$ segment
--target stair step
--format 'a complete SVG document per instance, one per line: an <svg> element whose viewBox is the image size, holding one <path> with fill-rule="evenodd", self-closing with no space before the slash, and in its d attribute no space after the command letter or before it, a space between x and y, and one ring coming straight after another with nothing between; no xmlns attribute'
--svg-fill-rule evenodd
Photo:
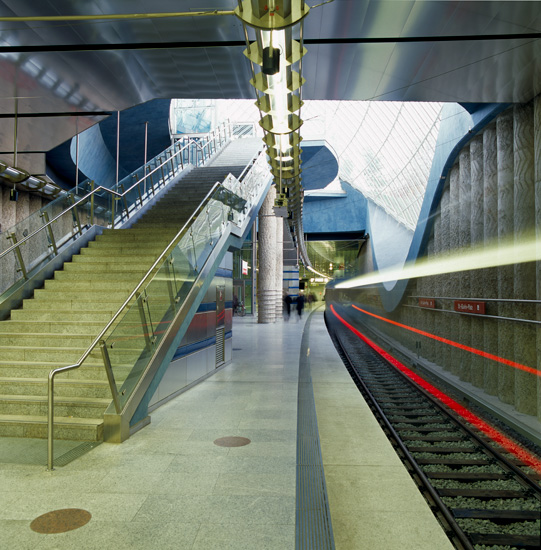
<svg viewBox="0 0 541 550"><path fill-rule="evenodd" d="M115 281L114 276L109 280L92 280L86 281L82 280L62 281L54 279L45 281L44 288L48 290L64 290L68 291L73 290L85 290L110 291L113 289L119 292L126 292L127 290L126 297L135 287L137 285L130 281Z"/></svg>
<svg viewBox="0 0 541 550"><path fill-rule="evenodd" d="M0 338L0 356L3 361L31 361L33 362L45 360L63 363L67 365L77 361L83 355L87 348L81 348L67 347L63 348L47 347L8 346L5 345Z"/></svg>
<svg viewBox="0 0 541 550"><path fill-rule="evenodd" d="M116 240L112 240L108 241L90 241L87 248L82 248L80 253L83 255L90 255L108 253L110 250L114 250L121 254L139 253L141 250L150 251L156 250L158 254L161 252L161 246L153 241L136 241L125 243L127 242L116 242Z"/></svg>
<svg viewBox="0 0 541 550"><path fill-rule="evenodd" d="M112 399L77 397L67 397L57 396L54 401L55 403L55 414L62 417L85 418L90 418L101 417L110 403ZM32 396L16 395L0 395L0 416L5 415L23 415L36 416L47 415L48 407L48 397L36 395Z"/></svg>
<svg viewBox="0 0 541 550"><path fill-rule="evenodd" d="M101 323L102 327L106 325L111 320L111 315L109 312L89 311L46 311L36 310L20 309L11 311L11 321L22 321L26 320L35 322L40 321L50 322L61 321L65 322L71 320L79 322Z"/></svg>
<svg viewBox="0 0 541 550"><path fill-rule="evenodd" d="M20 361L6 361L0 360L0 377L5 378L17 377L21 376L24 378L40 378L47 377L52 370L59 367L68 366L64 363L39 361L40 362ZM57 375L56 380L62 379L67 380L97 380L106 381L107 377L103 363L90 362L87 360L81 368L76 368L61 374ZM133 368L133 364L125 364L119 365L115 364L113 369L117 383L125 379Z"/></svg>
<svg viewBox="0 0 541 550"><path fill-rule="evenodd" d="M91 257L86 257L89 259L81 261L65 263L63 267L65 272L81 273L88 272L100 272L104 275L111 273L133 272L136 265L138 272L145 273L154 262L156 257L149 259L144 258L138 262L123 257L121 262L116 258L102 258L101 261L96 261Z"/></svg>
<svg viewBox="0 0 541 550"><path fill-rule="evenodd" d="M117 281L123 281L125 282L134 280L138 283L141 279L148 271L151 264L147 267L142 269L133 269L115 272L114 277L108 277L108 273L112 273L112 270L105 270L101 267L97 267L93 269L59 271L55 272L54 280L65 282L74 281L88 281L101 280L103 281L106 276L106 280Z"/></svg>
<svg viewBox="0 0 541 550"><path fill-rule="evenodd" d="M23 309L27 311L95 311L108 312L111 316L118 311L124 300L120 298L113 301L109 300L103 300L99 293L95 297L89 299L86 295L82 295L81 298L86 298L79 301L75 300L62 300L56 301L46 298L42 299L36 298L23 301Z"/></svg>
<svg viewBox="0 0 541 550"><path fill-rule="evenodd" d="M69 261L29 299L23 301L23 307L12 311L11 319L0 323L0 435L24 437L46 437L47 381L50 370L77 362L133 290L160 254L194 213L215 183L223 180L231 173L238 177L246 163L240 158L251 157L252 145L247 142L229 147L227 155L239 153L239 160L216 155L213 167L191 169L179 185L171 186L130 229L106 229ZM103 413L112 400L100 347L96 347L81 367L58 375L55 380L55 439L101 440L103 436ZM138 308L134 308L107 337L108 351L118 387L129 376L146 346L145 336ZM145 306L159 331L159 323L170 306L169 285L165 270L154 272L151 297ZM177 289L193 270L187 257L179 253L175 263ZM198 251L207 246L203 237L195 243ZM252 140L259 147L260 140Z"/></svg>
<svg viewBox="0 0 541 550"><path fill-rule="evenodd" d="M76 290L70 291L65 289L70 287L63 286L63 288L55 289L38 289L34 291L34 296L38 301L67 299L65 300L73 301L82 298L83 295L81 290ZM123 291L101 289L101 290L92 292L92 299L108 302L119 300L121 305L130 293L130 291L122 290ZM131 289L135 288L136 284L134 284Z"/></svg>
<svg viewBox="0 0 541 550"><path fill-rule="evenodd" d="M52 322L46 321L18 321L9 320L0 322L0 336L5 333L29 332L30 333L49 333L53 332L65 335L71 334L82 335L98 335L105 325L101 322L85 322L71 321L67 322L61 321Z"/></svg>
<svg viewBox="0 0 541 550"><path fill-rule="evenodd" d="M0 341L2 345L7 346L17 345L24 346L31 346L74 347L79 347L87 349L89 345L93 342L94 337L90 335L80 335L49 333L37 333L16 332L12 333L0 333Z"/></svg>
<svg viewBox="0 0 541 550"><path fill-rule="evenodd" d="M72 261L64 264L70 266L78 268L87 263L96 264L108 264L112 263L118 265L124 266L127 264L132 264L139 265L143 263L147 263L151 265L159 255L159 253L140 252L136 254L125 255L119 256L118 254L102 251L101 255L77 255L73 256Z"/></svg>
<svg viewBox="0 0 541 550"><path fill-rule="evenodd" d="M111 391L107 381L80 379L82 380L70 379L64 379L57 377L54 384L55 396L95 397L105 399L111 399ZM48 391L48 381L46 377L40 378L0 377L0 394L7 395L39 395L46 396Z"/></svg>
<svg viewBox="0 0 541 550"><path fill-rule="evenodd" d="M1 338L0 340L0 356L3 361L28 361L32 362L45 361L53 361L64 365L72 364L78 361L87 350L89 346L80 348L70 347L54 347L46 346L42 347L36 346L31 347L20 345L5 345ZM140 346L135 339L130 347L130 341L125 341L116 347L114 351L115 357L126 363L133 363L138 359L140 354L139 349ZM101 362L102 356L101 348L97 346L90 354L90 356Z"/></svg>
<svg viewBox="0 0 541 550"><path fill-rule="evenodd" d="M68 418L59 416L55 416L54 421L54 435L55 439L64 440L99 441L103 440L103 420L90 418ZM36 416L10 415L0 415L0 436L11 437L39 438L43 439L47 439L47 417L42 415Z"/></svg>

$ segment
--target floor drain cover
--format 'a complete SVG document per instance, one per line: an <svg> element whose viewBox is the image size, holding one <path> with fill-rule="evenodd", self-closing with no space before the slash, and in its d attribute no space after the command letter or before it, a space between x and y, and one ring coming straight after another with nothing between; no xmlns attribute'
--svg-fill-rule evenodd
<svg viewBox="0 0 541 550"><path fill-rule="evenodd" d="M251 443L250 439L242 437L231 436L227 437L219 438L214 441L214 444L224 447L238 447L247 445Z"/></svg>
<svg viewBox="0 0 541 550"><path fill-rule="evenodd" d="M83 526L90 521L92 516L88 511L80 509L62 509L46 513L33 520L29 528L36 532L46 534L52 534L61 533L73 530Z"/></svg>

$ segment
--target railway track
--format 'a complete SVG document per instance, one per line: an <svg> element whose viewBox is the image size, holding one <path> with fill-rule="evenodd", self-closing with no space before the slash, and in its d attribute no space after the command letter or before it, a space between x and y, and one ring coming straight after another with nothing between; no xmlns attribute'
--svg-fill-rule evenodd
<svg viewBox="0 0 541 550"><path fill-rule="evenodd" d="M498 444L481 432L469 426L450 409L412 381L345 326L328 310L325 315L326 323L333 342L352 377L456 548L486 550L541 549L541 495L540 476L517 458L501 451Z"/></svg>

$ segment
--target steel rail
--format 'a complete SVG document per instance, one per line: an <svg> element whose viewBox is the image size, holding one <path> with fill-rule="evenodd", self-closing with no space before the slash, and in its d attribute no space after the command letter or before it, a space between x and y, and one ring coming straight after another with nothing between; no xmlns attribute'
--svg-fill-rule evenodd
<svg viewBox="0 0 541 550"><path fill-rule="evenodd" d="M453 425L453 429L458 431L469 439L474 441L480 451L486 454L489 460L495 462L507 475L511 473L515 476L515 480L522 486L525 493L532 495L541 501L541 487L529 476L497 449L487 443L476 429L463 422L444 404L440 402L427 391L413 382L403 373L397 369L384 358L378 356L378 360L389 366L391 372L395 375L399 375L406 387L415 390L434 410L435 414L439 414ZM327 326L335 344L345 358L347 368L357 384L362 384L370 396L373 394L361 377L338 335L339 331L334 329L326 318ZM377 398L371 397L384 417L385 422L391 424L387 419L384 412L377 403ZM397 436L401 443L401 437L393 428L393 437ZM332 323L336 322L332 318Z"/></svg>
<svg viewBox="0 0 541 550"><path fill-rule="evenodd" d="M353 367L353 362L339 338L328 320L326 311L324 318L329 333L336 347L338 348L346 363L346 367L358 387L381 424L394 441L394 446L398 448L421 483L423 487L429 495L447 523L449 527L460 542L465 550L474 550L474 547L464 533L428 478L419 466L388 419L375 398L364 381L358 374Z"/></svg>

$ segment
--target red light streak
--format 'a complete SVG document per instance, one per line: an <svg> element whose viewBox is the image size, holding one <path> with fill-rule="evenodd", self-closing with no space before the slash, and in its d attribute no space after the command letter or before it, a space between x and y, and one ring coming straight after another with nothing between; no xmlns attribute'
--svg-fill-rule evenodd
<svg viewBox="0 0 541 550"><path fill-rule="evenodd" d="M415 373L368 338L362 334L354 327L337 314L331 303L330 308L337 319L362 340L396 368L406 375L414 382L454 411L466 421L474 426L507 451L520 459L523 463L527 465L538 473L541 473L541 460L537 457L503 434L476 415L458 403Z"/></svg>
<svg viewBox="0 0 541 550"><path fill-rule="evenodd" d="M430 333L385 318L362 309L352 304L352 307L370 316L421 335L469 352L512 367L527 372L536 376L541 376L541 371L535 369L527 366L483 351Z"/></svg>

